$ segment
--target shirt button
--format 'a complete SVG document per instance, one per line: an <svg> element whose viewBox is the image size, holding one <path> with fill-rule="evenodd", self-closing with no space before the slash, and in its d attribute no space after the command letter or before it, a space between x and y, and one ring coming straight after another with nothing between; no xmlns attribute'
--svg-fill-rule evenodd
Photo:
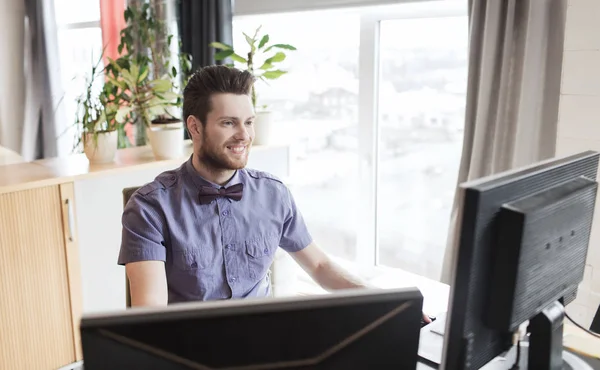
<svg viewBox="0 0 600 370"><path fill-rule="evenodd" d="M264 251L264 253L268 253L268 248L265 248Z"/></svg>
<svg viewBox="0 0 600 370"><path fill-rule="evenodd" d="M227 249L231 249L231 245L230 244L226 244L228 245L225 245L226 250Z"/></svg>
<svg viewBox="0 0 600 370"><path fill-rule="evenodd" d="M237 278L234 277L230 278L229 282L232 283L233 283L237 280L235 279Z"/></svg>
<svg viewBox="0 0 600 370"><path fill-rule="evenodd" d="M224 216L228 216L229 215L229 211L225 211L221 214Z"/></svg>

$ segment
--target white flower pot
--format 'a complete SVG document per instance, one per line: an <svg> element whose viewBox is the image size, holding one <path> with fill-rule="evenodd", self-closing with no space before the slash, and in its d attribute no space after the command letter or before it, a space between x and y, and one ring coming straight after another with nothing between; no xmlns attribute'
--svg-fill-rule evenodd
<svg viewBox="0 0 600 370"><path fill-rule="evenodd" d="M172 159L181 158L183 155L183 149L184 131L183 124L181 123L159 124L152 124L147 130L147 135L154 155L156 159Z"/></svg>
<svg viewBox="0 0 600 370"><path fill-rule="evenodd" d="M254 145L266 145L275 144L278 142L279 134L277 125L274 119L274 115L272 112L265 111L261 112L257 112L254 124L255 137L253 141Z"/></svg>
<svg viewBox="0 0 600 370"><path fill-rule="evenodd" d="M114 161L118 145L117 146L118 138L118 132L116 131L104 132L95 134L87 133L84 139L84 152L90 163L91 164L96 164L109 163Z"/></svg>

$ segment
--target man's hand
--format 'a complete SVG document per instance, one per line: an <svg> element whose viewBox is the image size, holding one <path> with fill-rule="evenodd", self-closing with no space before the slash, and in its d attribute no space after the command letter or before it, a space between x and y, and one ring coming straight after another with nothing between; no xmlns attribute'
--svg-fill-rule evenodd
<svg viewBox="0 0 600 370"><path fill-rule="evenodd" d="M126 270L127 276L129 280L130 286L131 306L163 306L168 304L168 295L166 278L165 265L163 261L140 261L126 264Z"/></svg>
<svg viewBox="0 0 600 370"><path fill-rule="evenodd" d="M423 321L427 324L432 322L431 318L427 315L428 314L423 313Z"/></svg>

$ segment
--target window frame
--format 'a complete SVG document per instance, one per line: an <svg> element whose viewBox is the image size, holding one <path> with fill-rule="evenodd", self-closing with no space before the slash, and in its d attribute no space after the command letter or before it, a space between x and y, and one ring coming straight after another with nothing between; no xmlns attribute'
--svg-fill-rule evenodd
<svg viewBox="0 0 600 370"><path fill-rule="evenodd" d="M359 190L361 194L359 198L357 240L354 264L365 266L379 266L379 248L377 216L379 200L378 195L379 173L379 143L378 100L380 65L380 56L379 43L381 22L389 20L420 18L435 18L464 16L468 15L467 0L302 0L236 0L234 6L234 17L254 16L265 14L338 9L352 11L360 11L359 82L358 130L359 134L358 147ZM399 5L411 4L403 9L389 9L390 4Z"/></svg>

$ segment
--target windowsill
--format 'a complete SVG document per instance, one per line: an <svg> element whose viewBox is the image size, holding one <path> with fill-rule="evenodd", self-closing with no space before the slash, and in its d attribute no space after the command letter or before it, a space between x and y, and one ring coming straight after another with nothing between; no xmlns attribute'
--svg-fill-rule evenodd
<svg viewBox="0 0 600 370"><path fill-rule="evenodd" d="M381 266L361 266L353 262L338 258L332 257L334 261L342 267L368 284L377 288L388 289L392 289L408 287L417 287L424 296L423 311L428 314L434 316L447 311L449 292L449 286L440 282L421 276L400 269ZM300 269L292 291L296 295L307 295L328 294L328 292L322 288L305 272Z"/></svg>

